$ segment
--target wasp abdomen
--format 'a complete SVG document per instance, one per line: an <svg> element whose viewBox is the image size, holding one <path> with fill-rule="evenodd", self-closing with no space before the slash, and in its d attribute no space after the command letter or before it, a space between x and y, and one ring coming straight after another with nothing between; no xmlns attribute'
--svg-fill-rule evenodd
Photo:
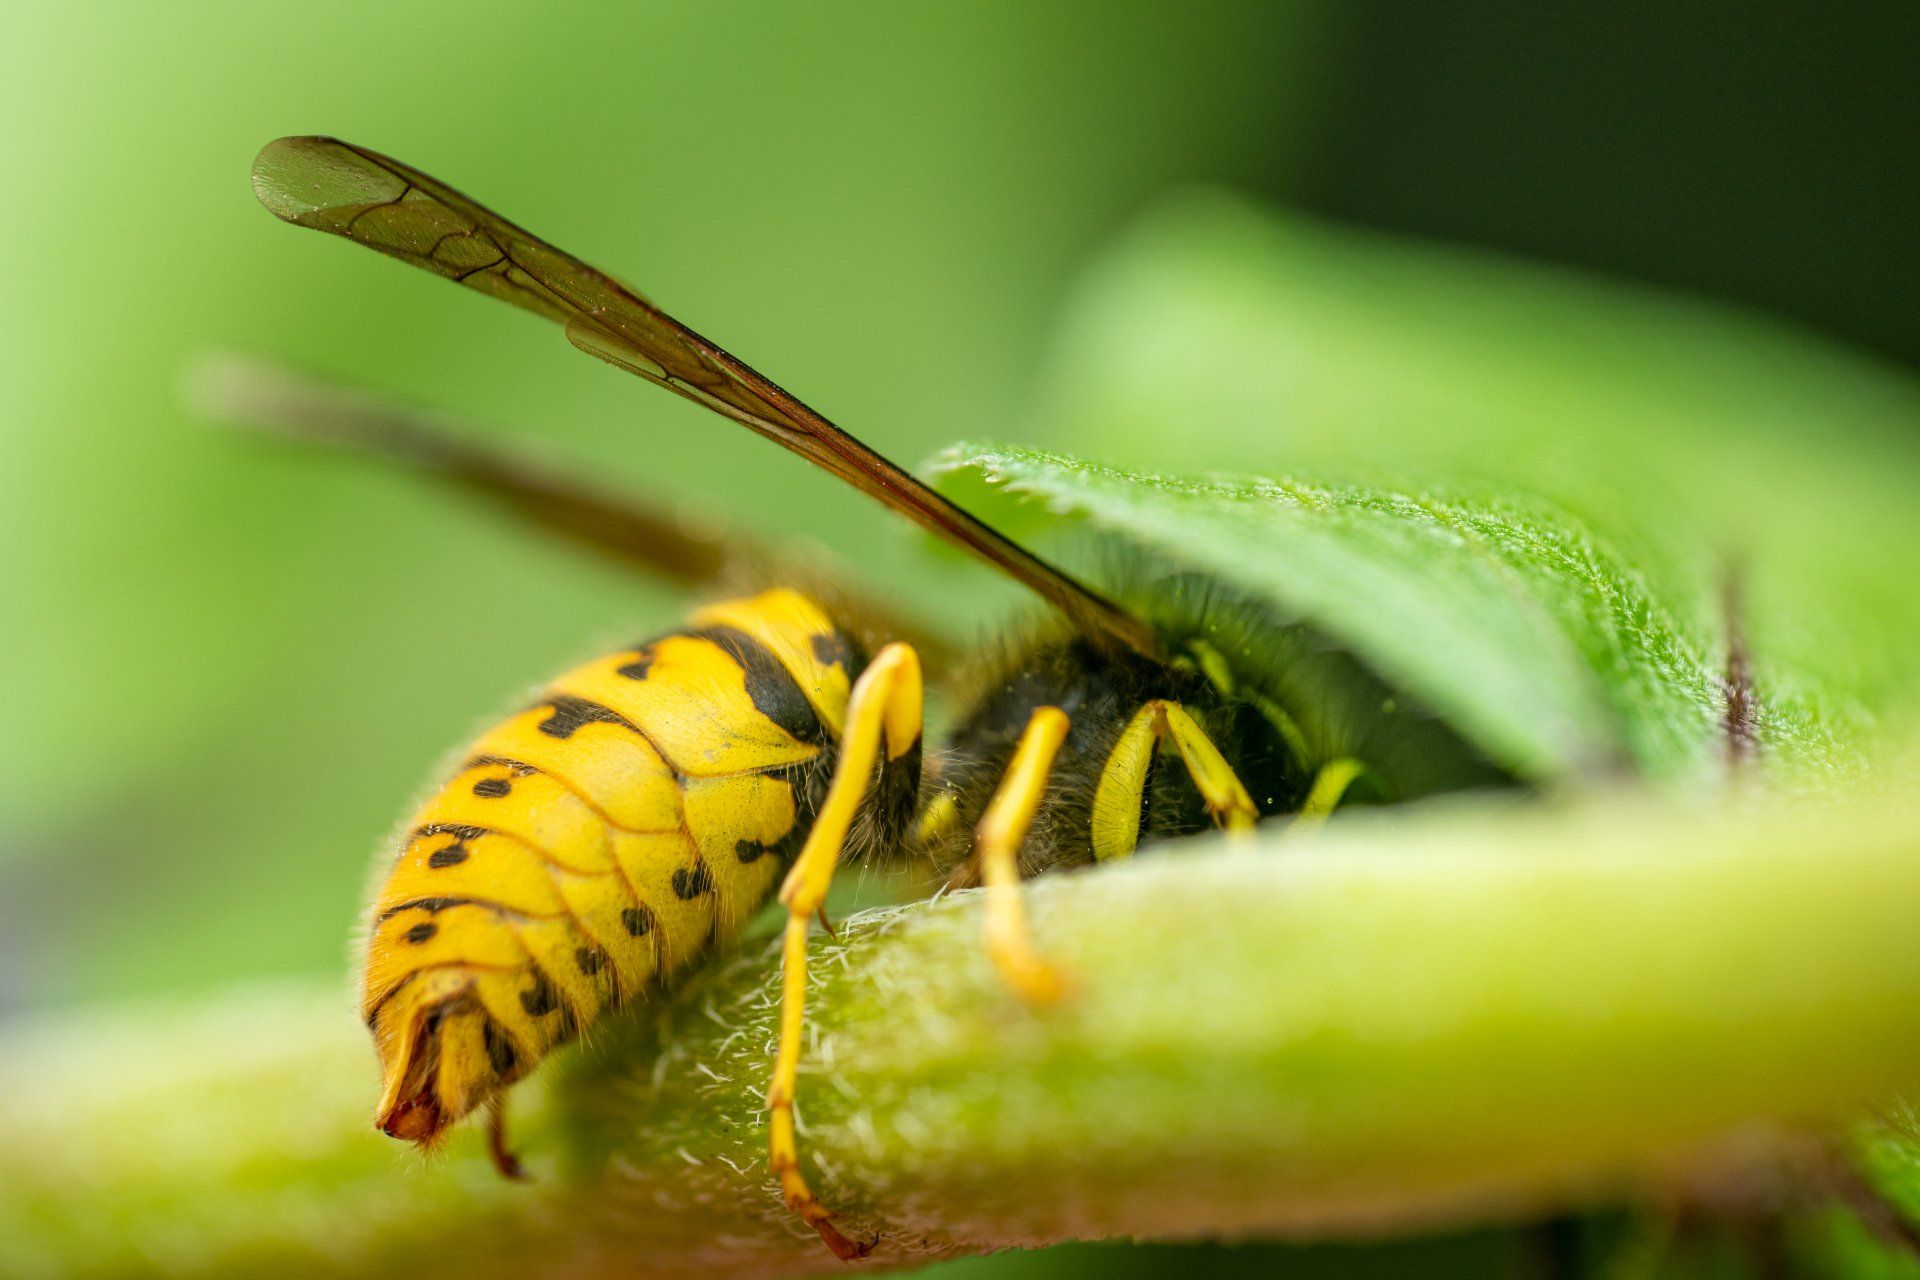
<svg viewBox="0 0 1920 1280"><path fill-rule="evenodd" d="M606 656L561 676L537 703L481 736L458 774L420 810L376 902L365 984L365 1009L386 1077L378 1123L396 1136L428 1141L606 1012L736 932L770 897L812 819L844 714L854 649L813 603L788 590L702 610L693 629Z"/></svg>

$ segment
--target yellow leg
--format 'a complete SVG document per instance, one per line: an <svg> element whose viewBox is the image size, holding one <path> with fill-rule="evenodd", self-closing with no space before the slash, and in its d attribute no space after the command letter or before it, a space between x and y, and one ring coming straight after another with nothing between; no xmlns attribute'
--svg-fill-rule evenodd
<svg viewBox="0 0 1920 1280"><path fill-rule="evenodd" d="M1179 703L1155 699L1140 708L1121 735L1104 766L1094 797L1092 831L1094 855L1101 861L1129 857L1139 842L1143 793L1154 754L1161 742L1172 741L1216 824L1238 837L1250 834L1258 818L1258 808L1228 762L1190 713Z"/></svg>
<svg viewBox="0 0 1920 1280"><path fill-rule="evenodd" d="M1041 958L1031 944L1019 884L1018 853L1043 798L1053 762L1070 726L1067 715L1056 707L1040 707L1033 714L1020 739L1010 766L976 829L975 852L986 891L985 936L987 951L1009 987L1029 1003L1042 1004L1056 1002L1067 990L1059 972Z"/></svg>
<svg viewBox="0 0 1920 1280"><path fill-rule="evenodd" d="M914 748L921 736L923 693L920 663L912 647L895 643L882 648L853 687L833 778L807 839L778 896L788 914L783 943L782 1005L778 1048L768 1095L770 1169L779 1179L786 1204L816 1230L831 1250L843 1260L864 1256L873 1246L852 1241L831 1224L832 1214L814 1196L799 1167L793 1108L803 1033L808 931L813 917L821 911L851 825L876 774L876 758L884 745L888 761L898 760Z"/></svg>
<svg viewBox="0 0 1920 1280"><path fill-rule="evenodd" d="M1347 756L1326 762L1317 773L1308 795L1289 830L1307 832L1322 826L1348 788L1365 768L1360 762Z"/></svg>

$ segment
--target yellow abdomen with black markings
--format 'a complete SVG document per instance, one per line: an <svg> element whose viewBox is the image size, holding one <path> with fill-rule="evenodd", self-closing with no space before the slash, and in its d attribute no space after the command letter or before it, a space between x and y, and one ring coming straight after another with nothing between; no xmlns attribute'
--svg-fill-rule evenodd
<svg viewBox="0 0 1920 1280"><path fill-rule="evenodd" d="M857 647L812 600L792 591L777 590L701 610L685 630L601 658L559 677L534 705L479 738L457 775L417 813L373 908L363 1003L384 1071L377 1123L394 1136L429 1142L601 1016L734 934L768 900L804 837L826 787L859 659Z"/></svg>

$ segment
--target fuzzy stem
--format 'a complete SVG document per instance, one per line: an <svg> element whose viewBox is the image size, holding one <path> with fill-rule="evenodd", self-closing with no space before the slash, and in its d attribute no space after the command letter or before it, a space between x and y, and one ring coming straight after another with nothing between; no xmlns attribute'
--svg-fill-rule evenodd
<svg viewBox="0 0 1920 1280"><path fill-rule="evenodd" d="M1878 810L1665 814L1622 805L1571 812L1473 810L1342 823L1309 840L1267 835L1253 852L1202 846L1030 886L1034 936L1078 981L1072 1002L1032 1012L1007 995L980 950L980 899L971 893L846 920L836 942L816 935L809 1054L801 1079L802 1159L850 1234L883 1236L874 1264L1102 1236L1338 1238L1522 1218L1649 1191L1721 1159L1760 1121L1811 1122L1848 1116L1890 1095L1920 1072L1920 829L1909 814ZM0 1047L0 1238L9 1274L350 1272L770 1275L842 1269L775 1201L765 1170L762 1098L775 1023L775 949L754 943L645 1017L623 1018L514 1096L515 1138L537 1181L510 1185L491 1174L476 1132L426 1166L367 1127L373 1065L344 998L283 990L16 1030Z"/></svg>

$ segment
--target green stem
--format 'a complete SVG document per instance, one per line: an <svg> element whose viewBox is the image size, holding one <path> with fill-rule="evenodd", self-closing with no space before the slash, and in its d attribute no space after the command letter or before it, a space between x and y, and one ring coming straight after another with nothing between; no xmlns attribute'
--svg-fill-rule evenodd
<svg viewBox="0 0 1920 1280"><path fill-rule="evenodd" d="M1477 810L1343 822L1312 839L1273 838L1255 853L1199 846L1031 886L1040 946L1080 979L1077 998L1056 1011L1028 1011L1003 991L980 954L978 900L971 893L847 920L837 941L817 938L809 1052L800 1101L807 1168L850 1232L881 1235L881 1262L1101 1236L1334 1238L1521 1218L1644 1191L1699 1162L1724 1159L1756 1122L1843 1119L1894 1093L1920 1070L1920 829L1909 814L1875 810L1674 815L1622 805L1571 812ZM0 1238L10 1275L164 1272L522 1272L533 1262L663 1275L838 1273L840 1266L780 1210L765 1178L761 1105L774 1019L774 952L753 944L644 1017L624 1018L515 1095L518 1140L538 1180L507 1185L489 1173L474 1133L426 1165L367 1128L373 1063L344 996L275 992L21 1029L0 1046Z"/></svg>

